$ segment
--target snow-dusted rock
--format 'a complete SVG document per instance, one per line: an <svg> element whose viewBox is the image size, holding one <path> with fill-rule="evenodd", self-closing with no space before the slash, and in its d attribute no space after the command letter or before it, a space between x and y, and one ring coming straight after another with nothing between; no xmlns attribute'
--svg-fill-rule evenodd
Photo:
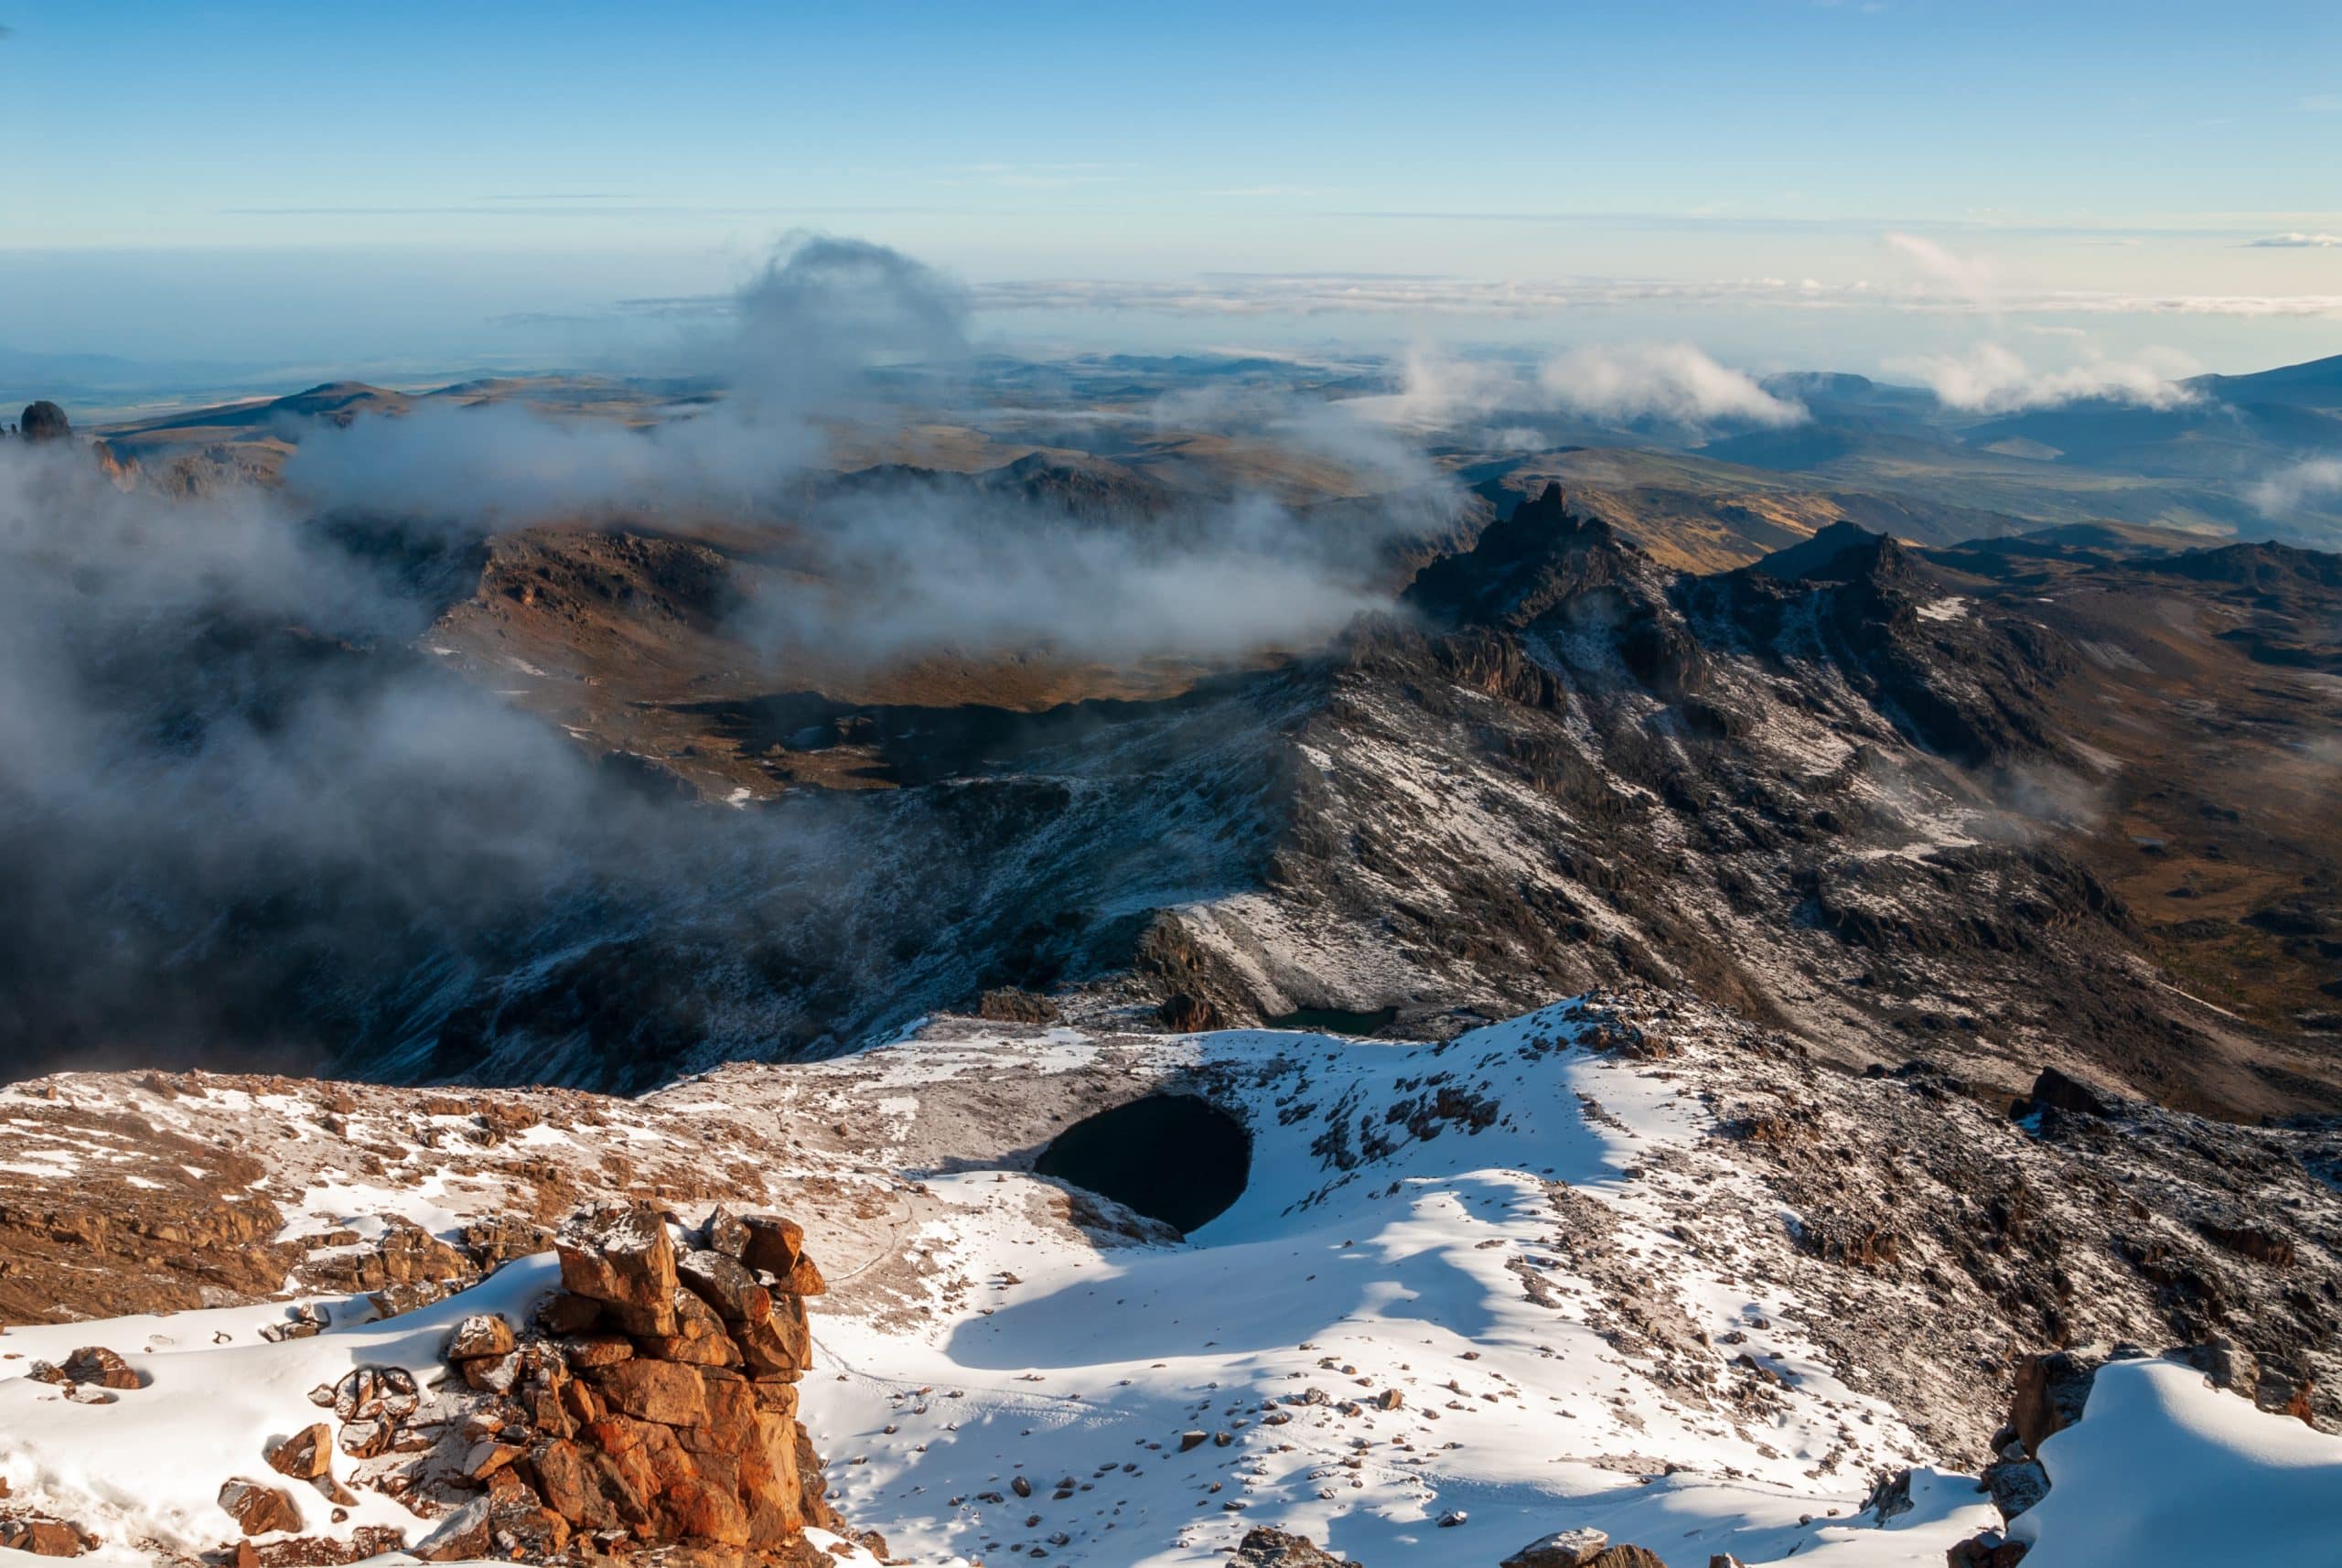
<svg viewBox="0 0 2342 1568"><path fill-rule="evenodd" d="M264 1456L271 1468L292 1478L301 1480L315 1480L330 1474L333 1449L332 1430L323 1423L315 1423L268 1449Z"/></svg>
<svg viewBox="0 0 2342 1568"><path fill-rule="evenodd" d="M233 1478L223 1484L217 1497L218 1504L234 1521L243 1535L248 1537L300 1530L303 1521L302 1510L289 1493L262 1482L244 1478Z"/></svg>
<svg viewBox="0 0 2342 1568"><path fill-rule="evenodd" d="M1554 1532L1529 1544L1505 1559L1500 1568L1581 1568L1608 1545L1607 1533L1593 1528L1577 1528Z"/></svg>
<svg viewBox="0 0 2342 1568"><path fill-rule="evenodd" d="M663 1219L656 1209L645 1204L609 1203L580 1215L564 1228L556 1241L564 1287L572 1293L600 1303L617 1324L630 1334L671 1335L678 1331L674 1297L678 1287L674 1249Z"/></svg>

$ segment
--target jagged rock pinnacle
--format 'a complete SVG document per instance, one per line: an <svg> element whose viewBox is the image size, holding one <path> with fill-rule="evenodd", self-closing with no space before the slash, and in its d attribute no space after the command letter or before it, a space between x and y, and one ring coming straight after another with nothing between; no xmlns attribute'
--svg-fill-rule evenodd
<svg viewBox="0 0 2342 1568"><path fill-rule="evenodd" d="M61 407L49 400L38 400L27 406L20 416L18 426L19 434L27 440L41 441L69 438L71 433L70 422Z"/></svg>

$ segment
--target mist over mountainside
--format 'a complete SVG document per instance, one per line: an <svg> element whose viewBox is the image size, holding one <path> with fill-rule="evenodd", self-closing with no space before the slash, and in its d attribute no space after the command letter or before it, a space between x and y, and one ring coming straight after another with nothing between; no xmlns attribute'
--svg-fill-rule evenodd
<svg viewBox="0 0 2342 1568"><path fill-rule="evenodd" d="M994 990L1230 1022L1327 1010L1427 1028L1626 978L1685 987L1857 1060L1933 1050L2021 1084L2043 1060L2089 1067L2170 1102L2244 1116L2333 1106L2337 590L2329 556L2122 521L2158 480L2010 481L2009 431L1855 376L1739 377L1694 354L1559 360L1532 379L1309 361L1099 357L1039 367L970 355L951 285L878 246L805 243L750 280L697 375L652 383L513 379L407 394L352 384L105 430L98 451L11 446L11 840L33 897L16 900L7 1029L27 1062L238 1062L400 1080L542 1081L638 1090L715 1060L835 1052ZM2316 365L2181 388L2182 437L2161 409L2109 403L2029 413L2032 442L2079 418L2180 451L2264 404L2321 413L2336 377ZM1952 487L2033 514L1936 500Z"/></svg>

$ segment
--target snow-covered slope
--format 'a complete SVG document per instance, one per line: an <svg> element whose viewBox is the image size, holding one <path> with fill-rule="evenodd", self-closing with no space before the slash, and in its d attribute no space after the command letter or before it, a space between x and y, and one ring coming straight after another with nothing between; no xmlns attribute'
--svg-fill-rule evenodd
<svg viewBox="0 0 2342 1568"><path fill-rule="evenodd" d="M1252 1181L1238 1205L1177 1246L1096 1249L1025 1221L1028 1194L984 1171L929 1178L950 1208L919 1238L940 1278L974 1280L973 1314L943 1310L909 1331L883 1316L822 1321L817 1334L845 1378L808 1401L836 1459L849 1517L882 1520L893 1544L974 1556L1043 1544L1086 1562L1212 1562L1252 1522L1274 1521L1371 1562L1431 1552L1441 1516L1465 1512L1474 1556L1493 1556L1562 1525L1585 1523L1662 1548L1779 1556L1800 1541L1799 1516L1853 1513L1875 1471L1920 1460L1919 1445L1891 1409L1837 1382L1796 1320L1796 1304L1759 1283L1736 1247L1695 1258L1677 1236L1691 1185L1664 1168L1703 1138L1708 1115L1673 1077L1571 1050L1577 1032L1554 1011L1473 1032L1445 1047L1395 1046L1228 1032L1181 1047L1247 1107L1255 1133ZM1444 1088L1459 1109L1390 1155L1329 1170L1316 1145L1362 1111L1434 1101ZM983 1503L1021 1474L1036 1485L1034 1500ZM1637 1317L1674 1329L1671 1342L1637 1335ZM1476 1133L1468 1117L1485 1106L1496 1119Z"/></svg>
<svg viewBox="0 0 2342 1568"><path fill-rule="evenodd" d="M481 1143L446 1109L393 1140L395 1091L204 1080L156 1102L131 1080L84 1074L13 1091L7 1113L70 1148L51 1113L166 1114L185 1137L231 1136L273 1170L245 1197L277 1201L296 1236L399 1211L451 1239L478 1217L599 1190L665 1190L686 1220L719 1198L800 1214L829 1277L802 1405L844 1516L914 1563L1041 1558L1107 1567L1218 1563L1249 1526L1275 1523L1370 1563L1489 1563L1552 1530L1589 1525L1683 1563L1929 1563L2001 1518L1968 1475L2007 1395L1985 1349L1997 1308L1907 1216L1898 1262L1853 1261L1761 1120L1803 1114L1839 1179L1866 1180L1912 1134L1974 1145L1988 1163L2087 1194L2043 1124L2014 1125L1939 1090L1815 1072L1792 1049L1692 1004L1649 998L1548 1008L1436 1045L1236 1030L1167 1040L940 1021L898 1044L832 1063L726 1068L634 1103L546 1095L516 1137ZM114 1558L177 1555L235 1539L218 1486L257 1470L263 1445L317 1419L307 1392L360 1359L426 1369L454 1321L481 1308L519 1312L550 1278L543 1258L523 1258L448 1301L379 1324L353 1299L327 1304L335 1326L313 1338L259 1342L283 1304L6 1330L0 1359L0 1469L15 1507L82 1523ZM2224 1530L2228 1494L2284 1516L2258 1562L2309 1564L2342 1536L2336 1440L2161 1364L2106 1369L2085 1420L2046 1444L2051 1500L2018 1521L2044 1568L2107 1563L2108 1518L2152 1504L2159 1540ZM1087 1112L1163 1087L1197 1090L1243 1117L1253 1137L1249 1184L1234 1206L1183 1240L1031 1173L1040 1145ZM85 1405L22 1373L91 1343L120 1350L151 1384ZM2080 1275L2112 1327L2154 1332L2120 1273ZM398 1503L371 1495L343 1520L305 1519L321 1536L409 1520ZM1910 1466L1912 1507L1882 1523L1863 1510L1876 1478ZM2331 1227L2334 1204L2302 1176L2288 1222ZM1176 1144L1159 1151L1174 1181L1195 1156ZM338 1133L316 1120L326 1096L344 1104ZM2079 1229L2080 1214L2044 1206L2039 1223ZM1910 1167L1906 1202L1942 1178Z"/></svg>

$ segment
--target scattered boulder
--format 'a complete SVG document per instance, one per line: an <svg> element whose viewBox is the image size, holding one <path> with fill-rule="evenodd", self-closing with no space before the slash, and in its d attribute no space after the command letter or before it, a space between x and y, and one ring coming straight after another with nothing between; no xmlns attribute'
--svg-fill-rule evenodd
<svg viewBox="0 0 2342 1568"><path fill-rule="evenodd" d="M291 1307L285 1319L264 1325L258 1330L262 1338L268 1343L281 1343L293 1339L313 1337L329 1326L326 1311L317 1304L304 1303Z"/></svg>
<svg viewBox="0 0 2342 1568"><path fill-rule="evenodd" d="M297 1274L309 1289L336 1294L394 1293L418 1286L463 1284L477 1278L478 1271L470 1258L404 1216L382 1215L383 1233L369 1245L353 1251L334 1251L323 1256L305 1259L298 1264Z"/></svg>
<svg viewBox="0 0 2342 1568"><path fill-rule="evenodd" d="M481 1497L442 1519L430 1534L414 1549L416 1556L429 1562L451 1562L485 1559L491 1553L490 1518L491 1498Z"/></svg>
<svg viewBox="0 0 2342 1568"><path fill-rule="evenodd" d="M135 1390L144 1386L143 1377L129 1367L122 1356L111 1349L102 1347L85 1347L73 1351L58 1369L64 1381L114 1390Z"/></svg>
<svg viewBox="0 0 2342 1568"><path fill-rule="evenodd" d="M1036 1025L1054 1023L1059 1015L1058 1005L1047 997L1015 988L1001 988L983 992L975 1012L979 1018L988 1021Z"/></svg>
<svg viewBox="0 0 2342 1568"><path fill-rule="evenodd" d="M1914 1507L1913 1489L1914 1472L1907 1467L1897 1471L1882 1473L1875 1480L1860 1511L1872 1514L1876 1523L1883 1525L1889 1520L1909 1511Z"/></svg>
<svg viewBox="0 0 2342 1568"><path fill-rule="evenodd" d="M329 1475L332 1453L332 1432L324 1423L317 1423L270 1446L265 1455L267 1464L277 1472L295 1479L314 1481Z"/></svg>
<svg viewBox="0 0 2342 1568"><path fill-rule="evenodd" d="M451 1282L427 1280L386 1286L369 1294L368 1299L379 1319L386 1319L405 1315L443 1300L452 1292Z"/></svg>
<svg viewBox="0 0 2342 1568"><path fill-rule="evenodd" d="M445 1357L454 1363L504 1357L515 1349L517 1341L510 1326L500 1316L481 1314L466 1317L453 1331Z"/></svg>
<svg viewBox="0 0 2342 1568"><path fill-rule="evenodd" d="M252 1537L273 1533L297 1531L302 1528L302 1513L295 1498L285 1491L253 1480L234 1477L223 1485L218 1495L219 1506L232 1518L244 1536Z"/></svg>
<svg viewBox="0 0 2342 1568"><path fill-rule="evenodd" d="M2095 1090L2052 1067L2045 1067L2037 1076L2030 1092L2027 1111L2047 1106L2067 1112L2104 1118L2112 1115L2112 1108Z"/></svg>
<svg viewBox="0 0 2342 1568"><path fill-rule="evenodd" d="M1599 1529L1581 1528L1558 1531L1530 1543L1504 1560L1499 1568L1583 1568L1608 1547L1608 1535Z"/></svg>
<svg viewBox="0 0 2342 1568"><path fill-rule="evenodd" d="M47 1520L0 1520L0 1548L47 1557L76 1557L98 1543L96 1538L67 1522Z"/></svg>
<svg viewBox="0 0 2342 1568"><path fill-rule="evenodd" d="M1346 1560L1332 1555L1302 1536L1268 1527L1255 1527L1247 1532L1230 1556L1231 1568L1345 1568ZM1348 1562L1347 1568L1360 1568L1354 1561Z"/></svg>
<svg viewBox="0 0 2342 1568"><path fill-rule="evenodd" d="M2005 1458L1986 1467L1982 1477L1984 1489L1989 1492L2004 1522L2011 1521L2031 1509L2048 1494L2050 1484L2046 1469L2038 1460L2021 1456L2021 1452L2012 1444L2010 1453L2017 1456Z"/></svg>
<svg viewBox="0 0 2342 1568"><path fill-rule="evenodd" d="M2007 1540L1995 1532L1988 1531L1954 1544L1946 1551L1947 1568L2014 1568L2029 1552L2029 1543Z"/></svg>
<svg viewBox="0 0 2342 1568"><path fill-rule="evenodd" d="M35 1556L78 1556L100 1542L98 1537L59 1519L0 1519L0 1546L10 1552L28 1552Z"/></svg>

